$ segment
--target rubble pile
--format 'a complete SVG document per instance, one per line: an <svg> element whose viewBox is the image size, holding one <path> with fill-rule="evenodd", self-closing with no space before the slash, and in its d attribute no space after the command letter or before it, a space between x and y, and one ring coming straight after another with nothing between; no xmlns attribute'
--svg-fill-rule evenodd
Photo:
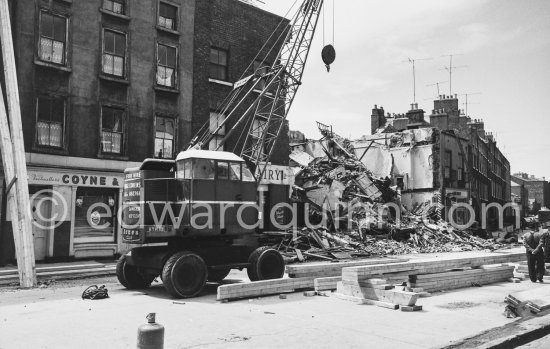
<svg viewBox="0 0 550 349"><path fill-rule="evenodd" d="M297 175L292 197L293 202L307 203L309 224L303 224L306 228L289 231L279 236L279 240L271 244L291 261L302 261L310 259L327 260L346 259L356 257L378 256L417 253L454 252L476 250L497 249L503 247L492 239L486 240L476 236L472 230L459 230L439 218L439 210L437 206L427 204L419 205L409 212L400 203L400 198L396 187L392 187L390 178L377 178L359 161L348 156L334 157L327 154L326 157L314 159L302 166L301 170ZM393 202L393 208L401 208L399 214L384 204Z"/></svg>

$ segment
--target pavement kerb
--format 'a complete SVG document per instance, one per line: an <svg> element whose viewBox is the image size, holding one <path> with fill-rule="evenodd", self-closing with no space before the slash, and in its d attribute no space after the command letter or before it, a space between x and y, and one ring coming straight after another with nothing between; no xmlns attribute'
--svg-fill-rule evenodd
<svg viewBox="0 0 550 349"><path fill-rule="evenodd" d="M493 332L504 331L512 334L483 343L479 343L475 348L482 349L502 349L515 348L517 347L539 339L550 334L550 314L547 313L546 315L525 320L521 320L480 333L478 336L486 335L488 333ZM476 336L462 339L440 349L474 348L471 343L477 341L482 341L482 339L476 339Z"/></svg>

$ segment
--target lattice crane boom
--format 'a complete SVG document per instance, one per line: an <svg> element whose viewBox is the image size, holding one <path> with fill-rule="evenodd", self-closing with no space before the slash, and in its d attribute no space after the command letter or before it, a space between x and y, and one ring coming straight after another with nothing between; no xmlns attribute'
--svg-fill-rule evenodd
<svg viewBox="0 0 550 349"><path fill-rule="evenodd" d="M206 123L188 147L208 148L210 142L224 127L229 120L237 115L237 109L249 105L219 143L216 149L221 149L229 138L244 125L245 133L239 136L246 136L242 148L235 152L246 160L252 171L259 172L261 166L266 166L270 159L296 94L299 89L312 42L324 0L304 0L288 27L274 43L272 49L280 43L280 39L284 40L278 53L276 61L266 71L257 71L252 75L244 78L235 83L233 91L228 97L220 110L226 119L214 128Z"/></svg>

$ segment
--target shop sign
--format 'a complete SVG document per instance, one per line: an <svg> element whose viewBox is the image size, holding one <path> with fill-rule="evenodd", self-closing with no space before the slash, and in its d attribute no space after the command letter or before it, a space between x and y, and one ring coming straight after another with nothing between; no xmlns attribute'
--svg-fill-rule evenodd
<svg viewBox="0 0 550 349"><path fill-rule="evenodd" d="M446 189L446 197L450 198L461 199L467 199L468 197L468 191L465 189Z"/></svg>
<svg viewBox="0 0 550 349"><path fill-rule="evenodd" d="M73 186L96 187L121 187L123 184L123 175L117 176L85 173L71 172L60 172L40 171L32 169L28 169L28 180L29 184L46 185L62 185Z"/></svg>
<svg viewBox="0 0 550 349"><path fill-rule="evenodd" d="M274 165L268 164L264 172L260 174L260 171L263 170L263 165L260 164L258 171L257 176L260 180L260 184L269 184L290 185L294 185L294 175L291 167L285 166Z"/></svg>

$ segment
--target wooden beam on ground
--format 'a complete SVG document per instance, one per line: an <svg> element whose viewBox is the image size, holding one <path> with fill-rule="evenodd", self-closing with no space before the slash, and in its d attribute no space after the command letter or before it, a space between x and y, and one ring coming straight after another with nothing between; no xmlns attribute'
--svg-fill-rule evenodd
<svg viewBox="0 0 550 349"><path fill-rule="evenodd" d="M13 233L16 234L21 234L22 265L17 266L23 269L20 282L21 287L33 287L36 283L35 263L34 254L34 246L29 198L28 181L20 106L19 91L16 70L15 57L8 2L8 0L0 0L0 40L2 53L8 110L8 115L10 122L10 128L13 147L13 155L16 179L15 185L17 188L17 196L16 196L18 212L17 218L19 226Z"/></svg>
<svg viewBox="0 0 550 349"><path fill-rule="evenodd" d="M224 300L255 297L277 294L284 292L291 292L297 290L314 289L314 278L284 278L280 279L266 280L232 284L219 286L217 290L217 300Z"/></svg>
<svg viewBox="0 0 550 349"><path fill-rule="evenodd" d="M333 293L332 295L337 298L344 300L355 302L359 304L374 305L381 307L392 309L396 310L399 309L399 305L387 302L373 300L361 298L362 297L356 297L338 293Z"/></svg>
<svg viewBox="0 0 550 349"><path fill-rule="evenodd" d="M481 267L485 265L514 262L526 259L524 251L519 253L497 254L493 254L484 256L468 257L433 258L429 259L390 264L382 264L350 267L342 268L342 279L350 281L359 281L375 277L382 275L390 277L395 273L407 273L410 275L417 275L429 273L434 273L445 272L451 269L472 267L471 268Z"/></svg>
<svg viewBox="0 0 550 349"><path fill-rule="evenodd" d="M324 262L303 264L288 265L286 268L289 277L328 277L341 276L343 268L347 267L371 265L375 264L380 265L405 262L409 260L404 258L377 258L373 259L369 259L328 263Z"/></svg>
<svg viewBox="0 0 550 349"><path fill-rule="evenodd" d="M337 284L337 293L373 300L386 302L394 304L405 305L410 306L415 305L419 297L419 294L411 292L394 290L386 290L359 286L358 284L354 284L350 282L343 281Z"/></svg>
<svg viewBox="0 0 550 349"><path fill-rule="evenodd" d="M335 290L337 287L337 283L343 280L340 276L334 276L336 277L332 277L318 278L314 279L314 290L316 291L320 291Z"/></svg>

